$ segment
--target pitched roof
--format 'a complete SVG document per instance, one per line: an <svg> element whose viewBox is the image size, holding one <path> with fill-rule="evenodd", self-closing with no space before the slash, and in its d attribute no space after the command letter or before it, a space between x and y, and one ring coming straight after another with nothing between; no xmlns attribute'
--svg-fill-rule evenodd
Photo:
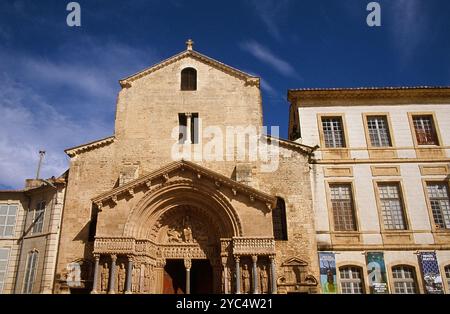
<svg viewBox="0 0 450 314"><path fill-rule="evenodd" d="M210 65L238 78L244 80L248 84L253 84L259 86L260 81L259 77L254 76L232 67L221 62L204 55L196 51L192 50L186 50L147 68L134 74L127 77L119 81L122 87L129 87L133 81L137 80L151 73L156 71L184 58L191 57L195 59Z"/></svg>

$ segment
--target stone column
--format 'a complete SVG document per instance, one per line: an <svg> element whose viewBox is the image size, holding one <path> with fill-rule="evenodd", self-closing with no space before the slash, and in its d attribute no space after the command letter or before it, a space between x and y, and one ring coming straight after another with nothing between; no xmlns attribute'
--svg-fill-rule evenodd
<svg viewBox="0 0 450 314"><path fill-rule="evenodd" d="M133 268L133 258L132 256L128 256L128 265L126 277L126 287L125 294L131 294L132 292L132 286Z"/></svg>
<svg viewBox="0 0 450 314"><path fill-rule="evenodd" d="M223 274L224 290L224 294L229 294L228 287L228 269L226 265L226 263L224 263L223 266Z"/></svg>
<svg viewBox="0 0 450 314"><path fill-rule="evenodd" d="M270 256L270 264L271 270L270 274L271 288L271 292L272 294L276 294L277 292L276 273L275 256Z"/></svg>
<svg viewBox="0 0 450 314"><path fill-rule="evenodd" d="M241 276L240 271L240 258L239 256L235 256L235 265L236 271L235 269L236 279L236 284L235 291L236 289L236 294L240 294L241 293L240 284L241 279L240 276Z"/></svg>
<svg viewBox="0 0 450 314"><path fill-rule="evenodd" d="M115 294L115 287L116 267L117 255L113 254L112 256L111 254L111 260L110 279L110 287L109 294Z"/></svg>
<svg viewBox="0 0 450 314"><path fill-rule="evenodd" d="M258 285L259 279L258 281L257 263L257 257L255 254L252 258L253 265L252 266L252 271L253 293L255 294L259 293L258 291L259 283Z"/></svg>
<svg viewBox="0 0 450 314"><path fill-rule="evenodd" d="M99 263L100 255L98 254L94 254L95 263L94 270L93 287L91 293L92 294L97 294L98 281L99 273L98 275L99 269Z"/></svg>
<svg viewBox="0 0 450 314"><path fill-rule="evenodd" d="M192 264L191 259L184 259L184 263L186 270L186 294L190 294L190 272L191 266Z"/></svg>
<svg viewBox="0 0 450 314"><path fill-rule="evenodd" d="M187 121L187 127L186 125L187 131L186 129L187 138L185 143L188 144L192 144L191 133L191 117L192 117L191 113L185 113Z"/></svg>

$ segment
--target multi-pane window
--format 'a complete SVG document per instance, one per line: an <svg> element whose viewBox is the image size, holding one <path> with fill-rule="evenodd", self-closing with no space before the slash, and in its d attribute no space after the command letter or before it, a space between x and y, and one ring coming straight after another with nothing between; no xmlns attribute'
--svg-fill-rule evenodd
<svg viewBox="0 0 450 314"><path fill-rule="evenodd" d="M353 205L353 200L352 193L351 184L330 184L330 197L332 208L334 224L335 231L356 231L356 223L354 210Z"/></svg>
<svg viewBox="0 0 450 314"><path fill-rule="evenodd" d="M406 230L406 225L403 204L402 199L400 193L400 188L398 183L378 183L378 188L380 200L381 212L384 224L385 229L390 230Z"/></svg>
<svg viewBox="0 0 450 314"><path fill-rule="evenodd" d="M16 218L18 206L17 205L13 205L1 204L0 207L0 238L3 237L9 237L13 236L16 222Z"/></svg>
<svg viewBox="0 0 450 314"><path fill-rule="evenodd" d="M427 191L434 221L436 227L444 229L450 229L450 202L448 188L448 184L445 182L428 182L427 185Z"/></svg>
<svg viewBox="0 0 450 314"><path fill-rule="evenodd" d="M193 68L186 68L181 71L181 90L186 91L193 91L197 89L197 71Z"/></svg>
<svg viewBox="0 0 450 314"><path fill-rule="evenodd" d="M277 204L276 208L273 209L272 214L273 227L274 239L277 240L288 240L287 229L286 215L285 202L282 198L278 197L277 200Z"/></svg>
<svg viewBox="0 0 450 314"><path fill-rule="evenodd" d="M432 115L421 115L419 116L413 116L412 119L418 145L439 145L437 137L436 129L434 123Z"/></svg>
<svg viewBox="0 0 450 314"><path fill-rule="evenodd" d="M359 267L349 266L345 266L340 268L340 274L341 292L344 294L364 294L362 271Z"/></svg>
<svg viewBox="0 0 450 314"><path fill-rule="evenodd" d="M373 147L388 147L392 146L389 129L386 116L368 116L367 119L368 135L369 133L370 142Z"/></svg>
<svg viewBox="0 0 450 314"><path fill-rule="evenodd" d="M7 269L8 257L9 253L9 249L5 248L0 248L0 294L2 293L4 284L6 277Z"/></svg>
<svg viewBox="0 0 450 314"><path fill-rule="evenodd" d="M26 268L24 281L23 292L23 293L28 294L32 293L33 291L33 287L36 275L36 269L37 265L38 253L37 251L32 251L28 253Z"/></svg>
<svg viewBox="0 0 450 314"><path fill-rule="evenodd" d="M444 267L445 274L447 282L447 284L450 290L450 265L448 265Z"/></svg>
<svg viewBox="0 0 450 314"><path fill-rule="evenodd" d="M415 276L415 272L412 267L404 266L398 266L392 268L393 281L394 285L394 290L396 294L413 294L417 293L417 286Z"/></svg>
<svg viewBox="0 0 450 314"><path fill-rule="evenodd" d="M343 126L342 117L322 117L322 127L325 147L330 148L338 148L346 146L344 133Z"/></svg>
<svg viewBox="0 0 450 314"><path fill-rule="evenodd" d="M45 213L45 208L46 204L45 201L40 201L42 202L38 202L35 210L34 213L33 227L32 232L33 234L42 232L43 228L44 219Z"/></svg>

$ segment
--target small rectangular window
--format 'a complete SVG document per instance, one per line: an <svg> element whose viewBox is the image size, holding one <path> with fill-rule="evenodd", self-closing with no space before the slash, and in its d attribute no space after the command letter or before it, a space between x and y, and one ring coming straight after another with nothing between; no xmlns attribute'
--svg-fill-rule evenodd
<svg viewBox="0 0 450 314"><path fill-rule="evenodd" d="M32 233L34 234L42 232L43 228L45 214L46 202L44 201L40 201L42 202L38 202L36 208L34 212L34 216Z"/></svg>
<svg viewBox="0 0 450 314"><path fill-rule="evenodd" d="M346 147L342 118L340 117L322 117L322 127L324 140L324 144L326 148L339 148Z"/></svg>
<svg viewBox="0 0 450 314"><path fill-rule="evenodd" d="M353 199L351 185L349 184L330 184L330 196L333 214L334 222L334 227L336 231L357 231L356 222L354 210L353 205Z"/></svg>
<svg viewBox="0 0 450 314"><path fill-rule="evenodd" d="M427 191L430 204L435 225L437 228L446 229L450 229L450 200L448 188L448 184L445 182L428 182L427 185Z"/></svg>
<svg viewBox="0 0 450 314"><path fill-rule="evenodd" d="M439 145L437 137L436 129L434 123L432 115L420 115L412 117L417 143L419 145Z"/></svg>
<svg viewBox="0 0 450 314"><path fill-rule="evenodd" d="M390 147L392 146L387 118L386 116L367 116L367 125L371 146L376 147Z"/></svg>
<svg viewBox="0 0 450 314"><path fill-rule="evenodd" d="M14 234L15 225L16 221L16 217L18 206L16 205L11 205L4 204L0 205L0 238L3 237L12 237Z"/></svg>
<svg viewBox="0 0 450 314"><path fill-rule="evenodd" d="M390 230L406 230L406 225L403 204L399 185L396 183L379 183L378 186L379 195L380 199L381 211L385 229Z"/></svg>

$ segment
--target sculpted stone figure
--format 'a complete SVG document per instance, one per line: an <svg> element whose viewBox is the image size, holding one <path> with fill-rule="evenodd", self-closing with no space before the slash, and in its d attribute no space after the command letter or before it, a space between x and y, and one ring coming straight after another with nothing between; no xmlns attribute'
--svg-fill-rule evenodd
<svg viewBox="0 0 450 314"><path fill-rule="evenodd" d="M149 293L150 291L150 286L151 272L150 265L146 265L144 273L144 291L145 293Z"/></svg>
<svg viewBox="0 0 450 314"><path fill-rule="evenodd" d="M106 264L105 262L102 268L101 277L101 291L106 292L108 288L109 270L107 262Z"/></svg>
<svg viewBox="0 0 450 314"><path fill-rule="evenodd" d="M184 227L183 231L184 237L185 242L189 243L194 241L193 240L192 231L190 225L190 220L189 216L186 216L185 223L184 222Z"/></svg>
<svg viewBox="0 0 450 314"><path fill-rule="evenodd" d="M140 273L140 266L138 265L133 265L132 278L132 292L135 293L139 292Z"/></svg>
<svg viewBox="0 0 450 314"><path fill-rule="evenodd" d="M174 229L170 228L167 232L168 240L169 243L178 243L182 242L181 236L179 232Z"/></svg>
<svg viewBox="0 0 450 314"><path fill-rule="evenodd" d="M262 265L262 269L260 271L260 293L267 293L268 291L268 273L266 267L266 265Z"/></svg>
<svg viewBox="0 0 450 314"><path fill-rule="evenodd" d="M120 263L120 267L118 270L118 292L122 293L124 291L125 287L125 279L126 273L125 268L123 262L121 265Z"/></svg>
<svg viewBox="0 0 450 314"><path fill-rule="evenodd" d="M250 293L250 273L248 269L248 265L246 264L243 265L242 276L242 292L245 293Z"/></svg>

